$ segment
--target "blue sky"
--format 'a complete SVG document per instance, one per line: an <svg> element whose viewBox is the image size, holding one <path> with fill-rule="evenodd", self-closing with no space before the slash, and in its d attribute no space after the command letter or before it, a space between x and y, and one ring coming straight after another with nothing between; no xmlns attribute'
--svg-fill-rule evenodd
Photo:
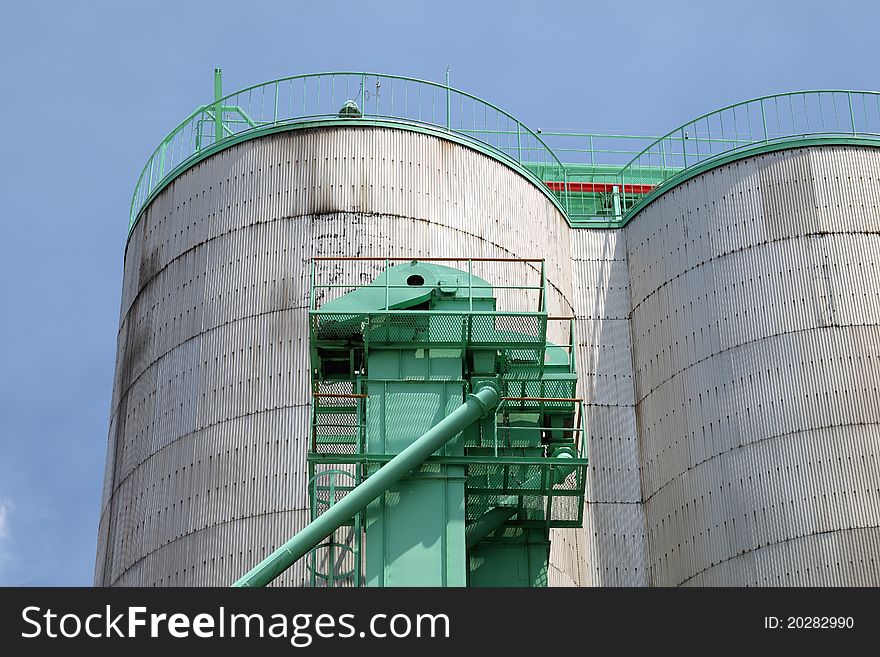
<svg viewBox="0 0 880 657"><path fill-rule="evenodd" d="M659 134L722 105L767 93L808 88L878 89L876 30L880 7L872 2L572 2L238 2L7 2L0 11L0 221L0 585L91 585L107 433L128 208L134 183L149 153L175 124L212 96L212 69L222 65L226 91L286 75L328 70L368 70L443 81L444 67L450 66L452 84L501 106L528 124L543 128Z"/></svg>

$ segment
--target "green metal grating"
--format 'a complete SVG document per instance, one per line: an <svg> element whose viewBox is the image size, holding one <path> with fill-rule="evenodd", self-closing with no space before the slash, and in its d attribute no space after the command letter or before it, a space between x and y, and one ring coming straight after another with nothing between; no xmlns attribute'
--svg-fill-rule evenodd
<svg viewBox="0 0 880 657"><path fill-rule="evenodd" d="M543 353L546 340L546 313L515 313L435 311L397 311L393 310L356 314L313 311L311 315L311 338L314 344L358 340L366 343L405 344L438 347L489 346L499 344L504 348L512 350L517 359L535 362L539 352ZM504 338L499 343L498 332L504 332Z"/></svg>
<svg viewBox="0 0 880 657"><path fill-rule="evenodd" d="M506 505L512 496L517 498L518 519L522 521L532 521L554 528L581 527L583 518L583 499L585 484L586 468L578 466L560 483L553 483L554 469L562 466L553 459L542 459L538 462L529 462L524 458L518 463L477 463L469 465L466 470L467 482L467 520L471 522L494 507ZM553 502L562 499L561 503Z"/></svg>

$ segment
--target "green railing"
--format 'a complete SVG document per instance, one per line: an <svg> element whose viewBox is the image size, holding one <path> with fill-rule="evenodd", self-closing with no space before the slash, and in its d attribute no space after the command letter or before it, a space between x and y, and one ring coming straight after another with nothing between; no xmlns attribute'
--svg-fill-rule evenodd
<svg viewBox="0 0 880 657"><path fill-rule="evenodd" d="M153 193L202 154L212 151L216 144L228 143L247 134L289 125L371 119L421 125L448 132L491 151L495 155L517 165L529 162L529 169L520 166L523 172L542 181L541 168L564 173L565 167L541 137L505 111L470 94L439 83L400 76L361 72L335 72L293 76L255 85L221 97L219 91L219 76L215 88L218 92L213 103L198 108L170 133L150 156L138 180L131 204L129 224L130 229ZM552 192L567 210L567 191Z"/></svg>
<svg viewBox="0 0 880 657"><path fill-rule="evenodd" d="M400 76L361 72L341 72L298 75L256 85L222 97L217 73L214 102L197 109L170 133L152 153L137 182L130 209L129 230L153 194L178 173L201 157L243 138L297 124L305 126L369 120L403 123L447 132L515 166L553 196L575 226L621 226L666 185L680 180L717 159L789 141L829 137L880 140L880 92L829 90L791 92L748 100L701 116L658 138L643 136L534 131L503 110L472 95L439 83Z"/></svg>
<svg viewBox="0 0 880 657"><path fill-rule="evenodd" d="M540 149L549 148L560 160L564 160L566 168L570 165L619 168L641 153L644 147L652 143L657 139L656 135L639 135L600 133L588 133L572 131L543 131L537 128L535 132L543 140ZM529 147L523 146L522 151L524 161L531 162Z"/></svg>
<svg viewBox="0 0 880 657"><path fill-rule="evenodd" d="M634 189L647 184L655 192L668 183L680 180L697 167L705 166L711 161L742 152L791 141L813 138L847 138L880 139L880 93L866 91L816 90L785 93L748 100L706 114L679 127L653 142L621 169L617 177L621 190ZM642 207L650 198L645 194L625 194L622 203L624 221Z"/></svg>

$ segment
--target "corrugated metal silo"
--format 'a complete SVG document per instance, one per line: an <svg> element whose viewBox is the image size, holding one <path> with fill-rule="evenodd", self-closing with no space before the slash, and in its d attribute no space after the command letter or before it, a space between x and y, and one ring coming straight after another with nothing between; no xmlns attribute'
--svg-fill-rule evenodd
<svg viewBox="0 0 880 657"><path fill-rule="evenodd" d="M572 314L568 227L564 216L543 190L498 159L424 131L352 125L280 132L230 145L180 173L146 205L135 224L127 246L116 371L95 580L98 585L228 585L308 522L306 450L310 403L308 337L309 260L315 256L394 256L546 257L550 314ZM578 584L576 533L553 543L551 584ZM302 585L307 579L302 561L276 581L282 585Z"/></svg>
<svg viewBox="0 0 880 657"><path fill-rule="evenodd" d="M641 445L641 484L645 503L649 580L652 585L880 585L880 440L880 259L880 149L854 146L818 145L757 154L712 168L660 194L626 225L637 421Z"/></svg>

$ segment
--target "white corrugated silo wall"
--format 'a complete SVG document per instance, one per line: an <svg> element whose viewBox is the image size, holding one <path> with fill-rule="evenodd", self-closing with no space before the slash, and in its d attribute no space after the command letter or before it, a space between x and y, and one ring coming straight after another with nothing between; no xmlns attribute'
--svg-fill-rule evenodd
<svg viewBox="0 0 880 657"><path fill-rule="evenodd" d="M581 230L571 231L574 305L576 309L577 359L579 374L579 395L585 399L585 426L590 464L587 485L583 537L581 586L646 586L645 524L639 474L639 447L636 420L630 328L629 275L626 258L626 234L620 230Z"/></svg>
<svg viewBox="0 0 880 657"><path fill-rule="evenodd" d="M637 419L641 445L642 492L645 502L649 580L652 585L880 585L880 150L860 147L825 146L777 151L729 163L699 175L659 196L626 226Z"/></svg>

